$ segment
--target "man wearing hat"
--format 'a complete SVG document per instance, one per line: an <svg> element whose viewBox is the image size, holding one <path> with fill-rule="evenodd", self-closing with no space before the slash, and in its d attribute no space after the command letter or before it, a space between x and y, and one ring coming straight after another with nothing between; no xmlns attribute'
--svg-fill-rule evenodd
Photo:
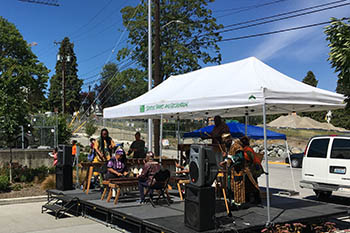
<svg viewBox="0 0 350 233"><path fill-rule="evenodd" d="M117 177L127 176L128 174L126 166L122 158L124 154L124 151L121 149L117 149L114 156L108 161L107 166L107 170L106 179L119 178Z"/></svg>
<svg viewBox="0 0 350 233"><path fill-rule="evenodd" d="M140 203L144 203L145 199L144 194L144 189L149 187L151 184L152 180L154 176L160 169L161 168L159 163L155 161L154 160L154 153L150 151L146 153L146 162L143 168L142 167L142 172L138 177L139 181L137 182L139 183L138 185L140 193Z"/></svg>

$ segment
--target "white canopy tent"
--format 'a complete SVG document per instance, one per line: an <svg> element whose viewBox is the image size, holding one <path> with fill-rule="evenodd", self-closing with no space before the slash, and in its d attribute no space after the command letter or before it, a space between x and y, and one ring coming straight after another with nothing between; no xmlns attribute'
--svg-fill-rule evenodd
<svg viewBox="0 0 350 233"><path fill-rule="evenodd" d="M264 138L266 169L268 174L268 168L266 130L266 114L273 114L295 112L317 111L344 108L344 96L339 94L313 87L293 79L270 67L254 57L222 65L208 67L182 75L172 76L150 91L132 100L122 104L104 109L104 118L146 119L151 118L157 119L167 118L180 119L203 118L218 115L225 117L252 115L263 115L264 123ZM268 223L270 221L269 178L266 174Z"/></svg>

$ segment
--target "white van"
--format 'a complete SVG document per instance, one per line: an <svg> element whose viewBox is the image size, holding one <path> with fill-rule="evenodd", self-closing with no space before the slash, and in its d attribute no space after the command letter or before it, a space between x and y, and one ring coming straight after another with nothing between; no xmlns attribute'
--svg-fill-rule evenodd
<svg viewBox="0 0 350 233"><path fill-rule="evenodd" d="M306 188L313 189L318 199L325 199L329 198L333 191L342 190L350 190L350 136L316 136L310 139L306 148L302 168L302 179L300 182L300 188Z"/></svg>

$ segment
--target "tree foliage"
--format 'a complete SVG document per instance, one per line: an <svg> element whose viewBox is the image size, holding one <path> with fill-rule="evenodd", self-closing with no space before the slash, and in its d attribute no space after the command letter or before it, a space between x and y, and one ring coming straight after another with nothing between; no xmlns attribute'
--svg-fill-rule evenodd
<svg viewBox="0 0 350 233"><path fill-rule="evenodd" d="M108 107L120 104L135 98L141 95L147 91L146 73L139 70L130 68L119 72L116 63L107 63L103 69L101 76L104 78L96 88L99 103L102 108Z"/></svg>
<svg viewBox="0 0 350 233"><path fill-rule="evenodd" d="M337 92L344 94L347 97L346 102L349 107L350 95L350 19L345 20L333 18L330 25L326 27L325 32L327 39L329 43L328 45L330 48L329 58L328 59L338 75L338 79Z"/></svg>
<svg viewBox="0 0 350 233"><path fill-rule="evenodd" d="M97 128L95 125L93 120L89 119L85 126L85 132L87 135L89 139L95 132L96 132Z"/></svg>
<svg viewBox="0 0 350 233"><path fill-rule="evenodd" d="M57 108L60 112L62 109L62 72L63 64L65 64L65 78L66 100L66 112L71 114L76 111L78 111L81 103L80 100L80 94L83 81L79 79L77 74L78 70L77 59L74 52L74 44L70 42L69 38L65 37L60 43L59 54L61 58L66 58L64 57L70 56L70 61L65 60L65 63L61 60L56 62L55 71L55 75L52 76L50 80L50 86L48 99L50 110L53 111Z"/></svg>
<svg viewBox="0 0 350 233"><path fill-rule="evenodd" d="M160 61L161 66L160 71L160 76L162 80L174 75L192 71L201 68L201 64L214 63L218 65L221 61L220 47L215 43L222 38L216 31L222 27L222 25L218 25L207 6L212 0L160 0L160 48L161 52ZM123 48L118 53L119 60L129 56L145 69L147 69L148 60L147 51L148 46L147 37L147 1L143 1L143 3L135 7L127 6L121 10L123 19L123 23L129 31L129 42L135 48ZM179 20L183 23L175 22Z"/></svg>
<svg viewBox="0 0 350 233"><path fill-rule="evenodd" d="M317 87L318 81L315 77L314 73L312 71L308 71L307 74L302 81L302 82L314 87Z"/></svg>
<svg viewBox="0 0 350 233"><path fill-rule="evenodd" d="M15 26L0 16L0 122L0 131L2 138L6 140L9 146L20 131L20 127L22 124L25 128L28 124L28 116L31 112L35 112L42 109L45 101L44 93L49 71L43 64L39 62L37 58L33 53L25 40Z"/></svg>

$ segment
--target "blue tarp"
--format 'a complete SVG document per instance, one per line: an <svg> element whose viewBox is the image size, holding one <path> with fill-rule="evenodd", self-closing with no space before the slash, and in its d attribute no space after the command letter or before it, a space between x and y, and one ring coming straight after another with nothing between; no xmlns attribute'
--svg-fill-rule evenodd
<svg viewBox="0 0 350 233"><path fill-rule="evenodd" d="M191 132L185 133L183 137L186 138L193 138L198 137L207 138L209 137L205 134L213 131L214 125L211 125ZM245 124L240 123L236 122L231 122L226 124L230 127L230 132L233 137L241 137L245 135ZM247 136L252 139L263 139L264 137L264 132L262 127L261 127L249 125L247 127ZM273 131L267 130L267 139L279 139L286 140L286 135L278 133Z"/></svg>

